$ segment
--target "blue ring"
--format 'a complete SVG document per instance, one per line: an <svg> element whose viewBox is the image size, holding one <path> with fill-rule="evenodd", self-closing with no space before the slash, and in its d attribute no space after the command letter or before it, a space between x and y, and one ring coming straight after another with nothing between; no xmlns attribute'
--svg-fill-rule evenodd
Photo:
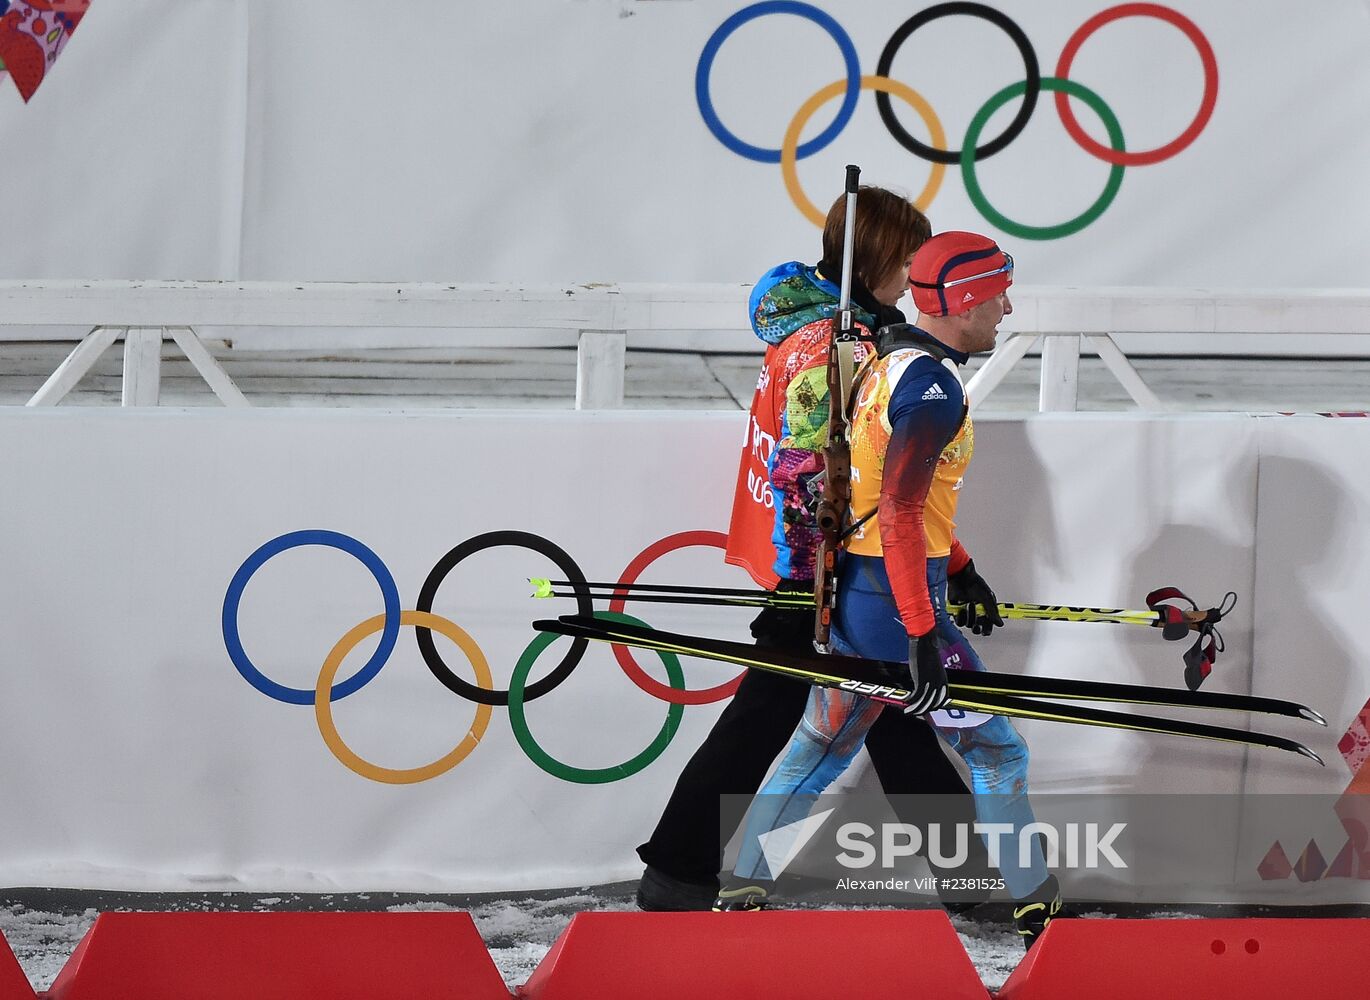
<svg viewBox="0 0 1370 1000"><path fill-rule="evenodd" d="M250 578L268 559L290 548L306 545L321 545L338 549L354 556L368 568L379 585L384 599L385 623L378 646L368 661L355 675L334 685L330 692L330 701L336 701L355 692L376 676L392 652L399 635L401 610L397 586L392 575L379 556L362 543L351 537L337 532L320 530L302 530L282 535L264 544L248 557L232 578L225 597L222 615L222 630L226 649L236 669L251 685L269 697L289 704L312 705L315 700L315 690L291 688L271 680L261 673L249 659L242 645L238 628L238 616L241 597Z"/></svg>
<svg viewBox="0 0 1370 1000"><path fill-rule="evenodd" d="M859 97L861 82L858 54L850 37L834 18L816 7L793 0L764 0L736 12L720 25L706 43L697 66L695 85L697 102L706 126L724 146L738 155L758 162L779 164L782 150L754 146L739 139L724 126L714 110L709 91L709 77L718 49L731 34L745 23L769 14L788 13L810 20L829 33L841 49L847 72L847 91L836 118L820 135L798 147L795 158L802 159L818 152L834 141L853 115Z"/></svg>

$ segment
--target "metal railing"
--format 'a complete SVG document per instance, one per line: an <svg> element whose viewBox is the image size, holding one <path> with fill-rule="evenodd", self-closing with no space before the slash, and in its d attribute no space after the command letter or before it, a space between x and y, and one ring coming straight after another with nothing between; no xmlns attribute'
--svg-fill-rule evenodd
<svg viewBox="0 0 1370 1000"><path fill-rule="evenodd" d="M124 339L123 406L158 404L162 341L172 339L226 406L251 405L202 339L212 329L232 350L369 349L516 345L530 333L554 331L574 337L577 350L576 408L610 408L622 406L627 339L688 332L694 338L726 333L730 344L757 346L746 333L749 286L737 284L536 286L453 284L155 282L151 281L0 281L0 339L71 340L73 326L90 330L27 403L39 407L58 403L116 340ZM979 404L1029 351L1041 343L1040 410L1075 410L1081 348L1094 351L1141 409L1164 408L1133 367L1115 338L1182 334L1196 343L1239 335L1331 338L1362 343L1370 333L1370 292L1324 291L1250 292L1132 288L1076 289L1014 286L1014 313L1005 319L1000 345L968 383L971 398Z"/></svg>

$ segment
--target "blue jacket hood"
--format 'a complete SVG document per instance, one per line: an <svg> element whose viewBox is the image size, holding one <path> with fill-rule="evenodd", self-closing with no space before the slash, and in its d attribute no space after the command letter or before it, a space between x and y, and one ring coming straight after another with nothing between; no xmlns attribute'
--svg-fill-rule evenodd
<svg viewBox="0 0 1370 1000"><path fill-rule="evenodd" d="M752 292L749 303L752 326L757 337L768 345L777 345L797 330L815 321L832 318L837 313L840 297L839 287L818 274L817 268L792 260L774 267L759 279ZM875 318L853 302L854 320L869 328Z"/></svg>

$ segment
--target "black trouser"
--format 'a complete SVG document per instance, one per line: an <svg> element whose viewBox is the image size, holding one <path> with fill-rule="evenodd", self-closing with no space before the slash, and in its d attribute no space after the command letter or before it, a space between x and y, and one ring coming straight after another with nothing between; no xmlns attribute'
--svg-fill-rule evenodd
<svg viewBox="0 0 1370 1000"><path fill-rule="evenodd" d="M702 744L683 769L651 838L637 849L643 862L677 879L702 884L714 883L722 866L722 849L745 815L746 801L740 797L755 795L776 757L782 752L802 719L811 686L807 683L753 668L746 673L737 691ZM974 810L968 787L946 754L934 730L922 719L891 708L883 712L867 734L866 747L885 792L890 795L964 795L966 807L950 820L973 821ZM752 624L758 646L811 652L812 614L767 610ZM917 818L905 815L911 803L896 801L900 822L917 823ZM972 837L972 850L984 851L979 837Z"/></svg>

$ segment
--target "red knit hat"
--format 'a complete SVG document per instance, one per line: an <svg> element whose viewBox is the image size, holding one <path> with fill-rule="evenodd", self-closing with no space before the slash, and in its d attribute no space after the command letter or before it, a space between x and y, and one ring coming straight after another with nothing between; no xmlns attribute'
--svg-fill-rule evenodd
<svg viewBox="0 0 1370 1000"><path fill-rule="evenodd" d="M909 273L914 303L922 315L942 316L959 314L1001 293L1012 284L1014 259L988 237L961 231L949 231L932 236L915 252Z"/></svg>

